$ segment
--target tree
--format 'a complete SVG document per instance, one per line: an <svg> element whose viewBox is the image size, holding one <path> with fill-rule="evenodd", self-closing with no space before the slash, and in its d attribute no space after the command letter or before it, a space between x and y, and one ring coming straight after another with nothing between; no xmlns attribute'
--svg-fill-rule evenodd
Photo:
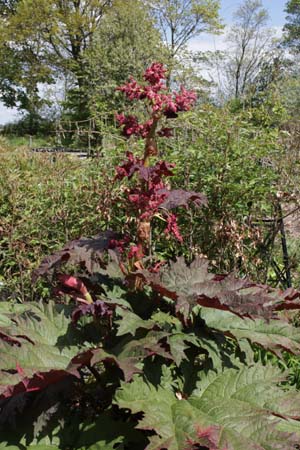
<svg viewBox="0 0 300 450"><path fill-rule="evenodd" d="M289 119L294 120L298 120L300 116L300 54L295 54L285 60L284 64L279 73L280 77L277 81L276 85L282 104L285 109Z"/></svg>
<svg viewBox="0 0 300 450"><path fill-rule="evenodd" d="M91 44L96 31L106 10L111 4L110 0L29 0L9 1L3 0L0 5L2 39L0 45L3 54L11 53L12 59L18 62L19 66L18 76L11 80L11 85L19 85L22 90L28 92L29 86L37 93L37 83L42 82L54 82L58 74L66 73L72 76L74 83L77 87L79 92L78 109L82 111L86 108L83 94L85 81L83 75L83 54ZM5 100L6 89L2 89L2 96ZM17 95L14 102L18 101Z"/></svg>
<svg viewBox="0 0 300 450"><path fill-rule="evenodd" d="M221 60L221 70L220 81L225 97L233 97L238 99L244 96L248 87L257 76L262 66L267 62L273 58L276 47L273 34L266 26L268 19L268 14L265 8L263 8L261 0L245 0L243 4L239 7L234 16L235 22L228 33L227 40L231 49L224 53ZM218 63L220 66L220 59Z"/></svg>
<svg viewBox="0 0 300 450"><path fill-rule="evenodd" d="M288 14L286 18L287 22L284 27L284 33L285 31L284 40L284 44L298 52L300 51L300 0L289 0L286 5L285 12Z"/></svg>
<svg viewBox="0 0 300 450"><path fill-rule="evenodd" d="M219 0L146 0L145 3L152 12L162 36L163 40L166 45L167 55L167 60L170 73L176 63L176 59L189 41L193 38L204 32L218 32L221 28L218 12L220 5Z"/></svg>
<svg viewBox="0 0 300 450"><path fill-rule="evenodd" d="M94 36L93 43L84 53L84 74L88 84L86 92L90 107L94 114L103 111L110 111L116 109L124 100L115 90L118 85L125 83L130 74L137 76L153 61L162 60L164 51L162 42L158 31L155 27L149 12L140 0L135 0L133 8L133 0L115 0L113 5L107 12Z"/></svg>
<svg viewBox="0 0 300 450"><path fill-rule="evenodd" d="M6 1L0 1L0 95L1 99L6 106L11 107L18 106L22 110L26 110L31 113L37 109L41 103L41 99L39 98L37 84L39 83L50 83L52 80L51 73L51 69L47 67L41 57L40 44L32 39L26 39L23 30L21 26L17 27L13 22L17 16L17 10L21 3L17 0Z"/></svg>

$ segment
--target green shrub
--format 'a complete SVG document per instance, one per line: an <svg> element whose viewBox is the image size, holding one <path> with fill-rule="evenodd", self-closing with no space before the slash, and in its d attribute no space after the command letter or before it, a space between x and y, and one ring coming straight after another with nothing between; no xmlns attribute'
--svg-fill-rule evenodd
<svg viewBox="0 0 300 450"><path fill-rule="evenodd" d="M182 117L173 139L164 150L176 164L176 176L172 181L173 186L188 186L191 190L204 192L208 199L208 208L200 211L190 211L188 215L183 216L186 242L190 243L185 254L203 253L215 263L216 270L227 272L236 269L242 274L251 274L257 279L263 279L265 274L262 269L265 263L257 250L264 238L264 229L259 226L253 226L253 222L258 225L261 219L272 214L274 195L278 188L280 173L275 163L284 156L283 147L279 144L279 130L256 127L244 118L244 114L233 114L228 110L208 106L189 113Z"/></svg>
<svg viewBox="0 0 300 450"><path fill-rule="evenodd" d="M44 155L32 154L26 151L15 151L1 156L0 165L0 279L11 296L23 300L35 297L35 290L31 286L30 278L32 270L37 266L43 257L59 247L69 239L74 239L86 234L92 234L106 226L112 204L113 191L111 185L107 178L111 171L108 161L94 159L85 161L58 155ZM38 290L37 295L41 295L43 291Z"/></svg>

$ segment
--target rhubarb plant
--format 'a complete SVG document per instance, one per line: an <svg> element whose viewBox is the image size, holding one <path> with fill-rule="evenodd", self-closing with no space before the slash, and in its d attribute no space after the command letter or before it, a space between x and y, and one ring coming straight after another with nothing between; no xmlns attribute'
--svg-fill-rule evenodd
<svg viewBox="0 0 300 450"><path fill-rule="evenodd" d="M115 183L125 183L123 191L128 213L128 232L122 235L117 231L103 231L96 236L69 242L59 251L45 258L33 275L33 283L39 277L46 277L53 284L53 297L46 303L0 304L0 448L140 450L296 450L300 444L300 395L291 384L280 363L286 354L300 355L300 331L290 319L292 312L300 309L299 292L292 289L282 291L228 274L215 274L206 258L198 256L189 264L182 256L173 261L163 261L152 252L152 237L155 226L180 245L183 239L177 221L178 207L183 214L186 208L205 207L206 199L203 193L174 190L166 179L172 176L175 166L159 158L158 139L172 134L171 120L179 114L190 109L195 101L195 95L182 88L179 93L168 92L164 79L166 72L161 64L155 63L145 71L143 83L132 79L119 89L148 116L144 122L132 115L117 114L123 136L129 139L144 139L144 154L138 155L128 152L123 163L116 167ZM259 361L258 350L269 356L267 365Z"/></svg>

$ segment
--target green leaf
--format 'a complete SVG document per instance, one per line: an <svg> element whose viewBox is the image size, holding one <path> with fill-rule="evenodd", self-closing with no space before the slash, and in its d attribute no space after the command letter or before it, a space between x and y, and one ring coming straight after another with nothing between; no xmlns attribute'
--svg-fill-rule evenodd
<svg viewBox="0 0 300 450"><path fill-rule="evenodd" d="M6 340L0 340L1 359L0 364L0 394L6 396L13 395L14 389L29 390L35 388L40 389L49 383L53 383L70 374L76 375L77 367L68 368L73 358L85 348L83 344L75 345L73 332L69 330L70 321L66 315L64 308L51 302L47 305L32 303L28 304L27 309L20 314L15 315L13 323L8 327L2 329L6 336Z"/></svg>
<svg viewBox="0 0 300 450"><path fill-rule="evenodd" d="M280 357L283 351L288 351L295 354L299 354L300 350L300 329L280 320L275 320L265 321L261 319L242 319L231 313L226 311L215 310L208 308L201 308L201 317L204 319L207 326L214 329L219 330L233 337L239 341L245 339L275 353Z"/></svg>
<svg viewBox="0 0 300 450"><path fill-rule="evenodd" d="M76 448L79 450L91 449L89 450L115 450L117 444L124 442L124 435L125 435L131 432L131 427L126 425L120 421L116 421L107 413L102 413L94 422L81 424L76 444Z"/></svg>
<svg viewBox="0 0 300 450"><path fill-rule="evenodd" d="M141 360L149 356L156 355L162 356L164 358L168 359L173 360L172 355L167 351L164 348L161 341L165 340L169 335L168 333L160 331L156 331L152 330L154 331L149 331L145 337L138 339L131 339L126 336L120 341L118 345L111 350L119 359L130 358L137 358Z"/></svg>
<svg viewBox="0 0 300 450"><path fill-rule="evenodd" d="M137 315L130 311L121 308L117 308L116 311L118 315L122 317L121 320L117 320L115 323L118 325L118 329L117 336L121 336L128 333L134 336L139 328L150 330L155 326L155 322L151 320L144 320Z"/></svg>
<svg viewBox="0 0 300 450"><path fill-rule="evenodd" d="M89 449L94 450L110 450L123 449L125 443L127 448L136 448L134 443L138 442L142 446L145 440L140 431L134 428L135 422L130 423L116 417L115 413L110 408L96 417L82 422L78 423L79 417L69 417L69 424L64 427L61 434L58 431L57 434L61 436L61 448L69 448L81 450Z"/></svg>
<svg viewBox="0 0 300 450"><path fill-rule="evenodd" d="M151 316L151 319L158 325L167 331L174 328L178 331L182 331L182 324L178 318L168 313L162 312L163 311L158 311Z"/></svg>
<svg viewBox="0 0 300 450"><path fill-rule="evenodd" d="M26 449L35 450L58 450L61 448L56 445L49 445L41 443L42 444L31 444L26 446ZM0 450L19 450L25 448L23 445L22 447L18 446L10 445L4 442L5 443L0 443Z"/></svg>
<svg viewBox="0 0 300 450"><path fill-rule="evenodd" d="M179 366L183 360L188 358L186 357L185 350L189 347L186 342L186 341L191 342L191 340L189 340L189 336L182 333L172 333L167 339L167 341L170 347L170 352L174 359L175 363Z"/></svg>
<svg viewBox="0 0 300 450"><path fill-rule="evenodd" d="M0 449L3 450L1 449L10 450L20 450L20 447L14 446L15 445L10 445L7 443L4 442L0 443Z"/></svg>
<svg viewBox="0 0 300 450"><path fill-rule="evenodd" d="M300 412L300 394L285 392L277 385L282 378L282 374L276 368L257 365L253 367L247 367L239 371L230 368L219 374L210 373L207 377L203 371L199 373L201 380L197 383L197 388L189 399L185 400L180 393L175 394L168 389L156 388L139 377L135 377L133 382L129 384L122 383L121 388L116 392L115 403L121 408L130 409L133 414L143 412L143 418L139 421L138 428L155 431L157 436L150 438L150 443L146 450L158 450L165 447L169 450L181 450L189 445L205 445L209 442L215 445L215 450L292 450L299 441L300 437L300 431L291 433L280 430L280 425L285 423L287 418L294 417L296 411Z"/></svg>
<svg viewBox="0 0 300 450"><path fill-rule="evenodd" d="M138 360L130 355L119 358L115 355L105 351L101 348L88 348L85 343L77 339L77 330L70 324L70 320L67 316L68 308L50 302L49 305L30 303L27 310L14 318L14 323L6 329L6 340L0 340L0 350L1 354L0 365L0 397L11 397L17 393L43 389L50 384L56 383L67 376L79 376L78 368L87 365L93 365L99 362L116 365L123 371L126 380L130 379L133 373L140 372L134 365Z"/></svg>
<svg viewBox="0 0 300 450"><path fill-rule="evenodd" d="M139 422L138 428L143 429L149 429L158 431L162 439L166 439L166 440L175 435L175 428L172 419L172 407L176 399L174 393L169 390L163 389L159 386L157 390L153 385L144 382L142 378L135 377L133 382L127 385L122 385L122 388L117 391L116 396L116 402L119 407L122 408L130 409L133 414L143 411L146 417Z"/></svg>
<svg viewBox="0 0 300 450"><path fill-rule="evenodd" d="M12 325L12 321L11 319L15 317L15 314L19 314L27 310L28 310L28 305L14 303L10 302L6 302L2 301L1 303L0 301L0 328Z"/></svg>

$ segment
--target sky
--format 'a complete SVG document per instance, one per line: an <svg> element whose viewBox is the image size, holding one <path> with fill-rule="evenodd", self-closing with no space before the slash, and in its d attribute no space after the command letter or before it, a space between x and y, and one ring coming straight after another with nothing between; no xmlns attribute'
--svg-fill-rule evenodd
<svg viewBox="0 0 300 450"><path fill-rule="evenodd" d="M269 21L267 25L271 28L274 28L275 33L279 38L283 26L285 22L286 13L284 11L287 0L261 0L269 15ZM203 51L226 50L226 43L223 35L214 35L204 34L192 40L189 46L192 50ZM220 15L225 25L230 26L232 22L232 18L234 13L242 2L244 0L221 0L221 4Z"/></svg>
<svg viewBox="0 0 300 450"><path fill-rule="evenodd" d="M287 0L263 0L264 7L268 10L270 18L269 25L270 27L274 27L279 32L285 21L285 15L284 10ZM224 48L224 38L221 36L203 35L198 38L193 40L190 47L193 49L205 51L209 50L222 49ZM237 7L241 4L242 0L221 0L221 6L220 15L223 19L223 21L226 25L230 25L233 13L236 11ZM14 109L7 109L0 101L0 125L12 121L18 117L18 112Z"/></svg>
<svg viewBox="0 0 300 450"><path fill-rule="evenodd" d="M285 19L285 15L284 10L287 0L263 0L262 2L264 6L268 11L270 16L270 25L275 27L284 25ZM241 2L240 0L221 0L221 6L220 15L224 18L226 23L230 23L233 14Z"/></svg>

